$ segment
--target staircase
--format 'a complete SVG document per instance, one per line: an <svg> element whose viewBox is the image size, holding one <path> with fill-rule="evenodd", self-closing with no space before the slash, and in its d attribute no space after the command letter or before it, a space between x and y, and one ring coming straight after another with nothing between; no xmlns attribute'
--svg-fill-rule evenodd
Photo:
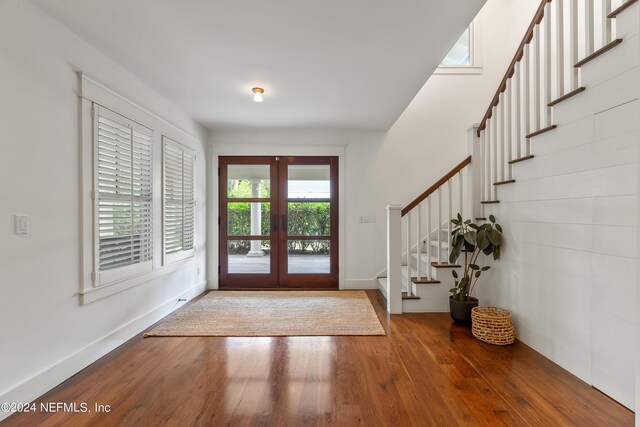
<svg viewBox="0 0 640 427"><path fill-rule="evenodd" d="M449 289L455 284L450 271L460 267L448 263L448 238L450 234L450 219L460 212L464 219L471 218L480 223L500 205L499 190L518 184L513 169L536 158L531 142L555 132L562 123L569 123L580 112L579 98L588 97L591 86L596 91L589 100L604 107L616 105L612 94L604 92L600 83L616 75L616 61L622 63L638 56L638 0L542 0L481 122L468 132L468 157L406 206L389 204L387 208L387 267L378 276L379 289L387 299L387 310L391 313L448 311ZM626 43L629 50L618 56L614 54Z"/></svg>

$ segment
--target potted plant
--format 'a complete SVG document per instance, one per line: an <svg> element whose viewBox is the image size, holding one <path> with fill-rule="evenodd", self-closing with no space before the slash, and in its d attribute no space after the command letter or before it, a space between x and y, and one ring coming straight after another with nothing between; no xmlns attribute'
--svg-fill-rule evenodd
<svg viewBox="0 0 640 427"><path fill-rule="evenodd" d="M473 223L469 220L464 221L459 213L456 218L451 220L454 227L451 233L451 249L449 258L450 264L455 264L461 255L464 254L461 276L456 270L452 270L452 274L455 280L455 286L450 291L450 313L453 320L461 324L471 324L471 310L478 305L478 300L471 295L476 284L482 273L490 269L490 266L479 267L478 262L479 254L492 255L494 260L499 260L502 240L502 229L493 215L489 215L489 222L479 225Z"/></svg>

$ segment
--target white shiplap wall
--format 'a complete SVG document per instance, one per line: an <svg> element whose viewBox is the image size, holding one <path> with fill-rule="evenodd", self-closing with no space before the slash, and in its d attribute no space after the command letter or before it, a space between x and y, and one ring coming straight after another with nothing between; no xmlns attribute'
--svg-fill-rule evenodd
<svg viewBox="0 0 640 427"><path fill-rule="evenodd" d="M618 20L618 33L624 40L621 45L582 68L582 84L588 88L585 92L558 105L553 111L557 129L532 139L533 160L514 165L513 173L517 183L498 188L500 204L487 208L487 213L494 213L504 228L506 244L503 256L479 288L482 305L497 305L510 309L514 315L518 338L579 377L630 408L634 407L636 345L635 341L636 293L638 163L640 108L638 81L639 45L638 47L637 3Z"/></svg>

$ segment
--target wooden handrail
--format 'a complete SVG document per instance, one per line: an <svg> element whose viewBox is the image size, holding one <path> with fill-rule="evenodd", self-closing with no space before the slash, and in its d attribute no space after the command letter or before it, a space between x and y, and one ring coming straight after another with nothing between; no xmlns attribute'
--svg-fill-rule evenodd
<svg viewBox="0 0 640 427"><path fill-rule="evenodd" d="M498 105L500 94L506 90L506 84L508 79L512 77L515 71L515 65L520 61L523 56L525 47L532 39L535 26L541 23L544 16L545 5L553 0L542 0L534 16L534 17L526 31L524 36L494 96L477 130L477 135L480 136L480 132L486 127L486 122L492 115L492 111L493 107Z"/></svg>
<svg viewBox="0 0 640 427"><path fill-rule="evenodd" d="M404 216L434 192L448 181L465 167L471 163L472 156L469 156L439 180L402 209L401 216Z"/></svg>

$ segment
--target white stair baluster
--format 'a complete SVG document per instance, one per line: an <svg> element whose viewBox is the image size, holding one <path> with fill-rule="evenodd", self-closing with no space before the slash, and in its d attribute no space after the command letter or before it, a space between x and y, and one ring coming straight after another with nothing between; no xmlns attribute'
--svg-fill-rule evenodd
<svg viewBox="0 0 640 427"><path fill-rule="evenodd" d="M422 219L421 204L420 202L416 208L416 216L417 214L416 223L416 258L416 276L418 281L420 281L422 277L421 257L422 253L422 243L423 239L422 232L422 226L421 228Z"/></svg>
<svg viewBox="0 0 640 427"><path fill-rule="evenodd" d="M506 149L505 128L505 110L506 88L505 91L499 95L499 126L500 154L500 161L499 166L500 176L498 181L504 181L505 179L506 173L505 169L508 164L506 159L506 155L505 153Z"/></svg>
<svg viewBox="0 0 640 427"><path fill-rule="evenodd" d="M512 95L513 83L512 79L508 79L506 85L504 100L505 103L504 108L506 112L504 116L505 123L506 147L506 152L504 160L503 158L503 163L507 170L505 180L512 180L512 165L508 163L512 158L512 147L513 143L512 126Z"/></svg>
<svg viewBox="0 0 640 427"><path fill-rule="evenodd" d="M431 232L432 228L431 215L432 210L431 207L431 196L427 196L427 214L426 218L427 230L426 251L427 255L426 260L427 258L427 279L432 280L431 255L432 255L431 240Z"/></svg>
<svg viewBox="0 0 640 427"><path fill-rule="evenodd" d="M442 187L438 187L438 216L437 231L438 247L437 262L438 264L442 263Z"/></svg>
<svg viewBox="0 0 640 427"><path fill-rule="evenodd" d="M611 20L607 17L611 10L611 0L601 0L601 19L602 41L602 46L608 44L612 39L612 29Z"/></svg>
<svg viewBox="0 0 640 427"><path fill-rule="evenodd" d="M522 62L518 62L516 65L516 69L514 73L513 81L514 93L514 115L515 147L516 149L515 158L520 158L521 156L522 137L521 128L521 90L522 92L521 84ZM514 160L512 156L509 160Z"/></svg>
<svg viewBox="0 0 640 427"><path fill-rule="evenodd" d="M481 134L481 142L482 162L481 166L482 170L481 185L481 201L487 200L488 196L487 191L487 181L488 165L489 159L487 151L488 143L488 123L485 123L485 128Z"/></svg>
<svg viewBox="0 0 640 427"><path fill-rule="evenodd" d="M411 281L411 215L411 211L406 214L407 221L406 222L407 231L406 250L407 274L407 296L411 295L412 282Z"/></svg>
<svg viewBox="0 0 640 427"><path fill-rule="evenodd" d="M540 52L541 42L540 25L536 25L534 28L534 38L532 42L534 50L533 59L533 104L534 102L533 109L534 114L533 119L534 121L533 126L535 132L541 129L541 119L540 115L541 109L541 104L540 100L542 95L541 90L541 50Z"/></svg>
<svg viewBox="0 0 640 427"><path fill-rule="evenodd" d="M544 30L545 28L544 59L545 64L544 69L544 77L545 97L543 102L543 106L545 114L545 127L552 126L552 110L547 104L551 102L552 92L551 72L552 48L552 7L550 2L545 7Z"/></svg>
<svg viewBox="0 0 640 427"><path fill-rule="evenodd" d="M464 211L464 206L463 181L463 173L464 169L463 169L458 173L459 187L459 212L463 219L465 218Z"/></svg>
<svg viewBox="0 0 640 427"><path fill-rule="evenodd" d="M524 92L523 100L524 116L525 120L524 122L525 130L524 128L525 142L525 156L530 155L530 140L525 136L531 133L531 112L530 95L531 91L530 66L530 53L531 47L529 43L524 49L524 56L522 65L524 69L524 87L523 94Z"/></svg>
<svg viewBox="0 0 640 427"><path fill-rule="evenodd" d="M585 24L584 22L585 47L584 58L594 52L594 0L585 0L584 6L585 6L584 14Z"/></svg>
<svg viewBox="0 0 640 427"><path fill-rule="evenodd" d="M497 122L497 108L493 107L492 121L494 121L493 125L494 127L492 130L492 160L491 158L492 166L492 174L490 183L490 187L493 191L490 193L492 194L490 200L497 200L497 190L493 184L493 183L497 182L498 176L498 142L497 137L498 133Z"/></svg>
<svg viewBox="0 0 640 427"><path fill-rule="evenodd" d="M556 60L555 75L557 76L556 83L556 98L559 98L564 95L564 84L565 76L564 67L565 63L564 50L564 5L563 0L555 0L556 8Z"/></svg>
<svg viewBox="0 0 640 427"><path fill-rule="evenodd" d="M570 76L570 82L571 90L574 90L578 88L580 84L579 79L579 68L573 66L579 61L578 44L578 5L577 0L570 0L569 6L570 28L570 38L569 42L570 60L570 67L571 71Z"/></svg>
<svg viewBox="0 0 640 427"><path fill-rule="evenodd" d="M451 219L453 218L452 205L452 187L453 187L452 183L452 179L447 180L448 203L447 228L447 241L449 244L451 234L452 226ZM450 253L451 247L449 246L448 254ZM447 263L449 262L448 260L449 256L447 255Z"/></svg>

